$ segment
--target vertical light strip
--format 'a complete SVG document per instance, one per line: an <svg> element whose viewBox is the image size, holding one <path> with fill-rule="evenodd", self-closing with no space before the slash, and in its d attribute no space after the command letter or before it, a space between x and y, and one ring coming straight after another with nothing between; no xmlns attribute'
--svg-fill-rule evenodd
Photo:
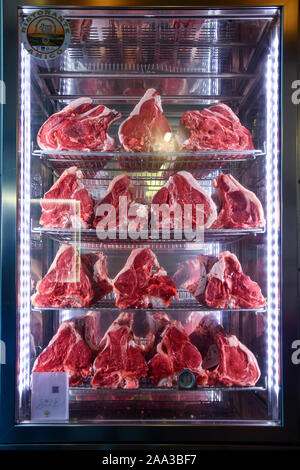
<svg viewBox="0 0 300 470"><path fill-rule="evenodd" d="M31 307L30 298L31 287L30 264L30 173L31 147L31 114L30 105L31 101L30 90L30 56L22 44L21 49L21 108L20 123L21 127L20 132L20 200L19 263L19 374L18 387L20 401L22 398L23 391L29 387L30 381L30 311Z"/></svg>
<svg viewBox="0 0 300 470"><path fill-rule="evenodd" d="M280 382L279 373L279 323L280 301L279 292L280 274L279 269L280 261L279 238L278 232L279 228L280 218L279 167L279 54L279 39L277 33L271 45L270 55L268 55L266 77L267 113L267 139L266 172L266 204L267 238L267 270L267 290L268 312L267 338L268 344L268 381L269 391L274 392L278 404L278 398Z"/></svg>

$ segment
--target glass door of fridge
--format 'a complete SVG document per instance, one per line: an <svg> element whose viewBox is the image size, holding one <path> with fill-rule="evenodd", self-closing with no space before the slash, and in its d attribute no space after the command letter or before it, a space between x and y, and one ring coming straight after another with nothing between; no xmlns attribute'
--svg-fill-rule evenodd
<svg viewBox="0 0 300 470"><path fill-rule="evenodd" d="M51 404L58 397L48 395L44 389L57 394L56 377L68 377L63 402L67 415L60 417L68 423L139 424L155 423L281 425L280 321L280 128L280 12L278 8L219 10L150 10L126 10L73 8L45 11L19 7L19 133L18 242L17 379L16 422L34 423L38 407L43 407L42 423L53 423ZM173 207L176 178L198 192L198 183L214 206L216 223L201 229L201 238L191 237L191 231L178 235L174 227L165 235L161 226L155 231L148 229L137 237L112 225L109 233L97 225L100 202L112 204L111 189L117 188L114 197L127 195L135 216L149 217L150 204L161 189L169 195L162 201ZM176 281L177 297L157 291L150 297L150 286L171 286ZM141 268L132 262L132 250L142 250ZM125 271L127 285L120 294L118 280ZM35 386L37 373L46 378L44 388ZM134 127L128 130L128 120L135 107ZM138 285L135 304L128 292ZM120 201L112 200L118 217ZM186 202L194 204L194 193ZM154 125L155 112L161 121ZM222 175L228 183L221 187Z"/></svg>

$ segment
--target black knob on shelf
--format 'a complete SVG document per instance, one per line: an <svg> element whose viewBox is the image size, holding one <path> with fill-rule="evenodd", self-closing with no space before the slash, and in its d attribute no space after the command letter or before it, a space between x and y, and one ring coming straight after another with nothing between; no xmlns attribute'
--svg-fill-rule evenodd
<svg viewBox="0 0 300 470"><path fill-rule="evenodd" d="M196 378L193 372L188 369L183 369L178 375L178 388L181 389L187 390L196 388Z"/></svg>

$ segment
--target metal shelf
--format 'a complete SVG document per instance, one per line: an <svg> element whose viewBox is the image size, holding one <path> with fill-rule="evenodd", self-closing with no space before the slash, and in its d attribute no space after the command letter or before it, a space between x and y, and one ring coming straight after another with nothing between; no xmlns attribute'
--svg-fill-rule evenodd
<svg viewBox="0 0 300 470"><path fill-rule="evenodd" d="M32 153L35 158L39 158L51 169L59 174L71 166L75 166L83 171L85 178L100 178L97 173L101 170L101 179L104 171L115 173L119 173L125 171L134 173L147 171L156 173L161 171L164 178L168 178L169 174L183 170L194 172L199 171L206 171L210 170L223 169L226 164L231 165L239 164L241 162L248 162L266 156L262 150L254 149L252 150L234 150L220 151L210 150L195 152L123 152L118 150L107 152L53 151L55 150L36 150Z"/></svg>
<svg viewBox="0 0 300 470"><path fill-rule="evenodd" d="M149 246L156 251L168 250L171 246L172 249L193 250L197 249L199 245L205 242L218 242L229 243L237 240L242 237L254 235L255 236L262 234L266 231L262 228L246 229L206 229L203 233L203 239L199 240L192 238L193 234L187 234L187 238L180 232L170 231L170 239L163 240L161 230L158 234L158 239L152 238L149 230L149 236L142 237L138 240L131 239L126 232L119 231L116 234L107 232L107 240L98 238L96 229L81 229L83 230L36 227L32 228L32 234L44 235L53 240L60 243L72 243L79 246L84 244L84 248L99 249L106 251L118 249L119 250L127 250L144 245ZM182 235L181 239L177 238L177 235ZM90 244L90 246L85 245Z"/></svg>
<svg viewBox="0 0 300 470"><path fill-rule="evenodd" d="M199 386L195 389L189 390L181 390L177 388L172 388L150 387L146 387L142 386L137 389L100 389L92 388L88 385L82 385L84 386L72 387L69 390L70 401L110 401L114 400L129 401L133 399L138 400L147 401L155 398L156 401L198 401L203 392L215 393L220 392L264 391L267 390L266 386L235 386L227 387L223 385L213 386ZM260 378L260 382L264 382Z"/></svg>
<svg viewBox="0 0 300 470"><path fill-rule="evenodd" d="M158 308L136 309L137 308L120 309L115 306L115 298L113 293L109 294L99 302L92 306L84 308L71 308L65 307L61 308L53 307L32 307L32 310L37 311L56 310L68 310L69 314L84 313L93 310L99 310L103 311L108 310L112 313L118 314L122 311L129 311L138 313L162 311L172 314L172 312L176 313L189 311L210 312L261 312L265 312L265 308L251 309L232 309L234 308L220 309L212 308L205 306L201 306L199 303L190 293L183 289L178 289L178 300L172 299L172 300L168 308Z"/></svg>

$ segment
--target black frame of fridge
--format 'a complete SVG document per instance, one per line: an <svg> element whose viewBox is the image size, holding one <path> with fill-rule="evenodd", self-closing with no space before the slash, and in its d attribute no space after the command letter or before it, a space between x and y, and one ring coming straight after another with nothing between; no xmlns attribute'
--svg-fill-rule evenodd
<svg viewBox="0 0 300 470"><path fill-rule="evenodd" d="M0 338L6 346L6 364L0 365L0 448L15 446L42 448L48 445L79 444L92 447L113 444L189 444L209 447L216 444L227 447L251 445L260 446L300 445L300 365L294 365L291 360L293 341L300 338L299 291L299 270L297 217L299 212L298 197L298 188L300 177L298 165L299 153L297 138L299 131L298 106L292 103L292 82L297 79L298 61L298 0L231 1L230 7L280 7L282 11L281 117L283 123L281 137L282 169L281 189L282 199L281 203L282 283L282 360L283 418L281 426L247 425L181 425L176 424L168 426L152 425L77 425L63 424L55 425L15 424L16 342L17 237L17 183L18 179L17 156L18 45L17 8L24 6L48 6L34 0L30 2L1 0L1 78L6 85L6 104L1 105L2 136L1 134L1 307ZM79 2L66 0L62 2L52 0L49 4L53 7L84 7L137 9L141 8L181 8L182 2L174 0L171 7L166 2L123 0L98 2L92 0ZM227 2L189 1L183 8L229 7Z"/></svg>

